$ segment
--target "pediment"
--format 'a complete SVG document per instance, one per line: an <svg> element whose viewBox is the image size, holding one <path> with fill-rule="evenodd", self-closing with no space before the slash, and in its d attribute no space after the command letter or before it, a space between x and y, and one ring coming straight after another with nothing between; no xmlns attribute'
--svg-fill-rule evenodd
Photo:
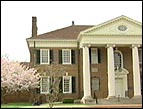
<svg viewBox="0 0 143 109"><path fill-rule="evenodd" d="M125 16L122 15L122 16L116 18L111 20L95 26L86 30L81 32L81 35L142 35L142 23L134 20Z"/></svg>

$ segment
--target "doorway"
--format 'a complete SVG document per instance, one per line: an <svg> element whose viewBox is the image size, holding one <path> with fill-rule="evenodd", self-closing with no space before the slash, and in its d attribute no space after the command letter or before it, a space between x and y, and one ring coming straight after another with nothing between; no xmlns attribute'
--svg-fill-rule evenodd
<svg viewBox="0 0 143 109"><path fill-rule="evenodd" d="M123 78L115 78L115 96L118 97L125 97L125 90L123 82Z"/></svg>

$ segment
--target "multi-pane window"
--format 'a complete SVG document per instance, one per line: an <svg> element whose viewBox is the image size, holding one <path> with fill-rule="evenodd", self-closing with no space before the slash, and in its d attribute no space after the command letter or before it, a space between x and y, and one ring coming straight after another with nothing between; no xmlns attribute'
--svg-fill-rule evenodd
<svg viewBox="0 0 143 109"><path fill-rule="evenodd" d="M91 64L98 64L98 49L96 48L91 48Z"/></svg>
<svg viewBox="0 0 143 109"><path fill-rule="evenodd" d="M49 58L50 60L49 53L50 55L49 50L50 49L40 49L40 63L43 64L49 64Z"/></svg>
<svg viewBox="0 0 143 109"><path fill-rule="evenodd" d="M72 77L70 76L63 76L63 93L72 93Z"/></svg>
<svg viewBox="0 0 143 109"><path fill-rule="evenodd" d="M63 49L62 52L62 60L63 64L71 64L71 50L69 49Z"/></svg>
<svg viewBox="0 0 143 109"><path fill-rule="evenodd" d="M114 64L115 70L117 70L121 68L122 68L122 57L121 52L117 51L114 51Z"/></svg>
<svg viewBox="0 0 143 109"><path fill-rule="evenodd" d="M50 77L48 76L49 77L45 76L47 77L42 77L41 80L40 88L41 94L49 93L50 83Z"/></svg>

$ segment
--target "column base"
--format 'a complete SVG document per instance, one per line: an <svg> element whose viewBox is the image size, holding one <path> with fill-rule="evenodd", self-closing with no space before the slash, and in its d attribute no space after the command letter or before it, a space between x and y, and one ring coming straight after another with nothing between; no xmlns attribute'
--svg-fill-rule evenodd
<svg viewBox="0 0 143 109"><path fill-rule="evenodd" d="M109 100L113 99L117 99L117 97L115 96L109 96L105 99Z"/></svg>
<svg viewBox="0 0 143 109"><path fill-rule="evenodd" d="M81 100L81 101L83 104L87 104L95 100L90 96L84 96Z"/></svg>
<svg viewBox="0 0 143 109"><path fill-rule="evenodd" d="M141 105L142 101L142 96L140 95L136 95L138 96L133 96L130 100L132 101L130 102L136 103L140 103Z"/></svg>
<svg viewBox="0 0 143 109"><path fill-rule="evenodd" d="M142 100L142 96L141 95L137 95L135 96L134 96L130 99L138 99Z"/></svg>

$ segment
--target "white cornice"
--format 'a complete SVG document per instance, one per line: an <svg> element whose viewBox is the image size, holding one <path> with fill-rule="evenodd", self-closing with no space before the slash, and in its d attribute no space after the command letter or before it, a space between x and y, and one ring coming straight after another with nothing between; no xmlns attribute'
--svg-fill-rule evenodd
<svg viewBox="0 0 143 109"><path fill-rule="evenodd" d="M27 40L29 47L78 47L78 44L76 40Z"/></svg>
<svg viewBox="0 0 143 109"><path fill-rule="evenodd" d="M58 39L52 40L54 39L50 40L52 39L25 39L28 41L40 41L53 42L61 42L65 41L72 42L77 42L77 40L70 40L62 39L56 40Z"/></svg>

